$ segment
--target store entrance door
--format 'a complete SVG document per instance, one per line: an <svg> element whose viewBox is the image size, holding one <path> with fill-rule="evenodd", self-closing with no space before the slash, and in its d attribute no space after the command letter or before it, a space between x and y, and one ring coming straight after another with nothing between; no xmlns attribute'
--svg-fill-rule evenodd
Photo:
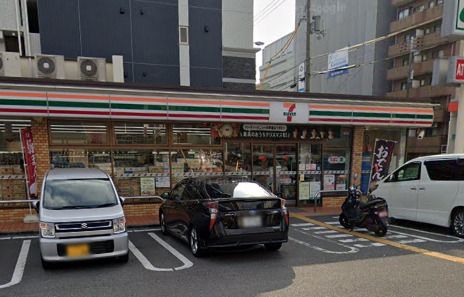
<svg viewBox="0 0 464 297"><path fill-rule="evenodd" d="M299 185L298 201L314 202L314 196L322 189L321 185L322 177L322 145L320 144L300 143L299 160L299 169L298 167L299 174L298 187Z"/></svg>
<svg viewBox="0 0 464 297"><path fill-rule="evenodd" d="M297 191L297 175L298 171L297 148L297 144L279 144L275 146L275 153L276 179L275 183L276 187L275 194L287 200L296 201Z"/></svg>
<svg viewBox="0 0 464 297"><path fill-rule="evenodd" d="M274 152L272 144L253 144L252 147L253 173L252 175L254 180L267 188L275 193L274 182Z"/></svg>

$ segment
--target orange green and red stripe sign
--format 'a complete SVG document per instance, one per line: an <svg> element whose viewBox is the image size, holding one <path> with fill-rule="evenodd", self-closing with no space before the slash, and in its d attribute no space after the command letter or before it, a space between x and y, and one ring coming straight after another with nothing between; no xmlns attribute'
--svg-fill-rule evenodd
<svg viewBox="0 0 464 297"><path fill-rule="evenodd" d="M219 95L215 98L189 98L166 96L153 96L104 93L90 93L66 91L55 92L6 90L0 90L0 116L32 116L75 118L124 119L139 119L181 121L238 122L275 123L275 119L270 120L274 107L280 105L271 100L250 100L224 99ZM303 104L297 103L295 113L308 115L306 124L364 125L390 125L416 127L422 127L431 126L433 122L433 109L429 107L396 106L392 101L392 106L355 105L348 102L343 104ZM281 122L288 124L288 116ZM304 124L304 116L299 124ZM279 108L278 112L283 113Z"/></svg>
<svg viewBox="0 0 464 297"><path fill-rule="evenodd" d="M358 125L384 125L428 127L432 125L433 121L433 108L381 106L351 105L327 104L309 104L309 122L320 124L335 124Z"/></svg>

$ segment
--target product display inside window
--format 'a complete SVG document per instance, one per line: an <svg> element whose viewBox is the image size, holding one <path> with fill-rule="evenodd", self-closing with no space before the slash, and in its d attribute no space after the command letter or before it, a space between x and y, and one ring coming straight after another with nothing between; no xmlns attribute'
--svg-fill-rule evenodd
<svg viewBox="0 0 464 297"><path fill-rule="evenodd" d="M169 152L161 150L117 150L113 152L114 164L114 172L116 185L121 196L142 196L159 195L170 188L169 157Z"/></svg>
<svg viewBox="0 0 464 297"><path fill-rule="evenodd" d="M298 190L298 200L302 201L313 200L318 193L321 189L321 181L322 159L322 145L320 144L300 143L299 162L298 173L299 171Z"/></svg>
<svg viewBox="0 0 464 297"><path fill-rule="evenodd" d="M222 150L202 149L181 149L172 152L171 158L171 162L173 186L185 177L194 176L215 176L223 174L223 157Z"/></svg>
<svg viewBox="0 0 464 297"><path fill-rule="evenodd" d="M226 173L237 175L250 176L252 171L251 164L251 145L248 143L226 143L224 153L224 169Z"/></svg>
<svg viewBox="0 0 464 297"><path fill-rule="evenodd" d="M252 145L253 159L253 179L269 190L274 191L274 164L273 145L263 144Z"/></svg>
<svg viewBox="0 0 464 297"><path fill-rule="evenodd" d="M114 123L114 130L116 142L118 144L134 145L139 144L167 144L167 136L166 125L162 124L144 123L133 123L129 122L127 123Z"/></svg>
<svg viewBox="0 0 464 297"><path fill-rule="evenodd" d="M201 144L220 144L220 138L216 134L215 130L212 129L212 125L207 123L203 124L173 124L173 143L178 144L190 144L194 145Z"/></svg>
<svg viewBox="0 0 464 297"><path fill-rule="evenodd" d="M28 127L31 125L29 120L16 120L0 119L0 200L24 199L27 198L27 194L26 185L24 177L24 166L22 152L20 135L21 129Z"/></svg>
<svg viewBox="0 0 464 297"><path fill-rule="evenodd" d="M110 151L97 150L89 149L91 150L83 149L65 149L61 150L54 150L50 152L50 160L52 168L96 168L101 170L109 174L113 173L112 172L111 161L111 156Z"/></svg>
<svg viewBox="0 0 464 297"><path fill-rule="evenodd" d="M81 122L74 122L65 121L61 122L50 122L50 130L51 145L97 145L106 144L108 140L107 129L107 124L103 123Z"/></svg>

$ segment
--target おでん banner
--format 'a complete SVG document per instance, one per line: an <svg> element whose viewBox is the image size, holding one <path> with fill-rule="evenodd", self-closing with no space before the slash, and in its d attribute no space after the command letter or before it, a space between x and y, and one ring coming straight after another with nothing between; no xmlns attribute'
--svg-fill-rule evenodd
<svg viewBox="0 0 464 297"><path fill-rule="evenodd" d="M385 177L388 173L391 160L396 142L387 140L380 139L376 139L371 170L371 174L370 183L376 183Z"/></svg>

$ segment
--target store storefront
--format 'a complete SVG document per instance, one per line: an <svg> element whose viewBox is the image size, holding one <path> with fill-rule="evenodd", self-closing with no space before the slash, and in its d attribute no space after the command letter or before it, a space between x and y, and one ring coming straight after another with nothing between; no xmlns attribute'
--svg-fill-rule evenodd
<svg viewBox="0 0 464 297"><path fill-rule="evenodd" d="M353 181L353 176L362 174L363 161L372 150L372 143L376 138L387 137L398 142L392 164L400 165L404 157L403 141L407 128L428 127L433 123L433 110L430 104L378 100L369 96L369 100L361 101L356 98L310 98L276 97L268 95L214 94L189 91L172 91L124 89L87 89L83 87L36 85L26 90L10 86L2 88L0 83L0 167L3 183L0 192L0 200L26 198L19 132L20 128L31 127L37 152L39 183L48 168L98 168L110 174L114 179L121 196L153 196L168 191L182 179L188 177L232 176L256 180L293 204L310 202L321 189L328 199L343 193Z"/></svg>

